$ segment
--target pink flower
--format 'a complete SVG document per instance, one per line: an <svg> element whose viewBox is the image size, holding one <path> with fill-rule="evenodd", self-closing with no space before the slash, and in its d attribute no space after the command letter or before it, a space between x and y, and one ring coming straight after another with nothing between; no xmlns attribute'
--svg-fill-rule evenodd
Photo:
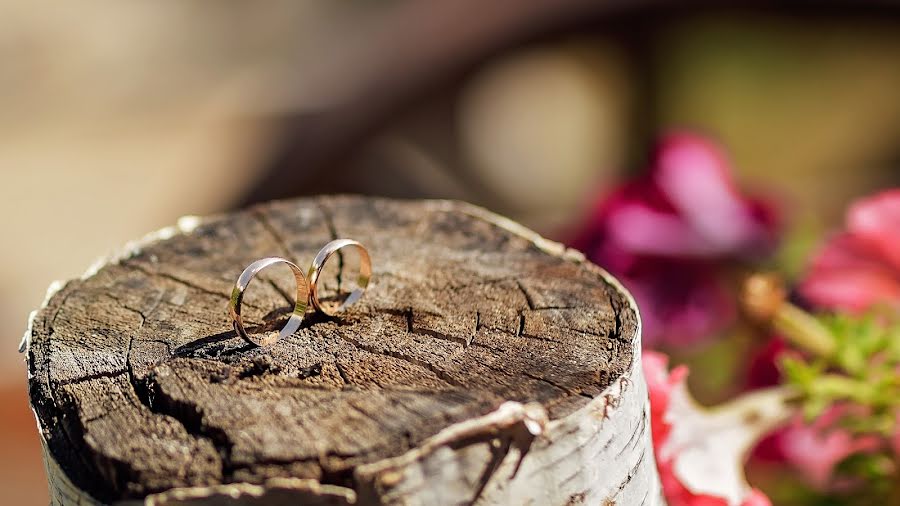
<svg viewBox="0 0 900 506"><path fill-rule="evenodd" d="M776 240L775 212L768 204L742 196L734 184L729 163L718 146L699 136L686 133L675 133L662 138L646 173L624 184L600 201L586 225L571 243L583 251L589 258L619 277L632 292L642 310L645 344L652 345L664 340L671 344L691 343L715 333L734 319L736 312L733 297L728 293L723 275L727 263L742 257L754 257L769 251Z"/></svg>
<svg viewBox="0 0 900 506"><path fill-rule="evenodd" d="M814 486L822 489L826 488L836 465L854 453L877 451L882 445L882 440L876 436L854 437L847 430L836 427L838 420L846 413L846 409L833 407L811 424L806 423L798 417L777 436L781 452L787 461L800 470L809 482Z"/></svg>
<svg viewBox="0 0 900 506"><path fill-rule="evenodd" d="M821 308L859 312L881 304L900 308L900 188L890 190L859 200L848 209L845 222L846 230L828 241L814 259L805 278L798 289L807 301Z"/></svg>
<svg viewBox="0 0 900 506"><path fill-rule="evenodd" d="M848 415L847 407L832 407L811 423L804 420L799 415L794 417L788 425L774 432L764 439L754 448L753 458L773 462L784 462L797 470L812 487L822 490L828 490L833 484L833 474L836 466L846 458L857 453L878 451L885 446L885 441L877 436L867 436L855 437L846 429L839 426L839 418ZM895 445L900 445L900 432L891 443ZM860 417L866 414L855 413L850 415ZM896 450L900 450L900 446L894 446Z"/></svg>
<svg viewBox="0 0 900 506"><path fill-rule="evenodd" d="M800 294L815 307L832 310L858 312L883 304L900 308L900 189L893 189L859 200L849 208L846 217L846 230L830 239L816 255L799 287ZM830 485L834 468L842 460L853 454L878 450L885 444L878 437L854 437L837 423L838 419L849 414L846 407L833 407L813 423L806 423L798 417L788 426L766 440L756 449L755 456L769 460L786 462L799 470L811 484L819 488L826 488ZM777 383L779 377L774 372L778 356L788 351L778 338L751 364L750 387Z"/></svg>
<svg viewBox="0 0 900 506"><path fill-rule="evenodd" d="M657 466L666 500L669 506L771 506L769 499L759 491L748 486L742 474L742 459L750 445L775 424L783 420L787 410L782 393L773 391L738 400L727 406L708 411L696 405L687 393L685 382L688 372L684 365L668 371L668 358L660 353L644 350L642 358L645 377L648 385L651 411L651 430Z"/></svg>

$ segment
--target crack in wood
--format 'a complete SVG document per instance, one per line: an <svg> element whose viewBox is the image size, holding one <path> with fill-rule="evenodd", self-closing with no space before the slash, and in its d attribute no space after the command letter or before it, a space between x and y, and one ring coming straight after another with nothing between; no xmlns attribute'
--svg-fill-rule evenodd
<svg viewBox="0 0 900 506"><path fill-rule="evenodd" d="M296 303L295 298L290 295L282 290L272 278L266 278L266 280L271 287L279 294L290 307L292 310Z"/></svg>
<svg viewBox="0 0 900 506"><path fill-rule="evenodd" d="M321 201L317 201L317 206L323 217L324 222L328 230L332 241L341 238L337 230L332 213L328 206ZM342 250L337 250L335 253L338 259L338 271L336 275L337 288L337 292L340 293L344 273L345 263L344 254Z"/></svg>
<svg viewBox="0 0 900 506"><path fill-rule="evenodd" d="M142 341L149 343L155 343L163 345L166 349L166 358L174 356L171 343L164 340L158 339L145 339Z"/></svg>
<svg viewBox="0 0 900 506"><path fill-rule="evenodd" d="M396 359L401 360L430 372L446 383L450 386L464 389L468 386L461 382L433 364L427 363L408 355L395 351L383 349L378 349L372 346L365 345L342 332L336 334L346 341L351 343L356 347L367 352Z"/></svg>
<svg viewBox="0 0 900 506"><path fill-rule="evenodd" d="M524 332L518 336L529 340L533 340L551 343L558 343L555 340L535 335L528 334Z"/></svg>
<svg viewBox="0 0 900 506"><path fill-rule="evenodd" d="M480 329L481 325L481 315L479 311L476 311L475 316L475 322L473 330L471 334L466 341L465 348L471 346L476 336Z"/></svg>
<svg viewBox="0 0 900 506"><path fill-rule="evenodd" d="M176 275L162 271L153 271L140 263L132 260L128 260L121 265L139 271L151 277L157 276L177 283L199 292L219 298L230 300L230 293L224 293L212 290L201 286L181 278Z"/></svg>
<svg viewBox="0 0 900 506"><path fill-rule="evenodd" d="M560 385L553 381L547 378L535 375L527 371L522 371L522 374L532 379L545 383L565 392L568 396L576 395L584 397L593 400L594 397L587 394L580 390L576 391L564 386Z"/></svg>
<svg viewBox="0 0 900 506"><path fill-rule="evenodd" d="M627 442L620 450L617 454L617 456L621 456L626 452L633 449L640 442L640 438L645 434L647 420L646 417L646 413L640 417L638 424L632 432L630 439Z"/></svg>
<svg viewBox="0 0 900 506"><path fill-rule="evenodd" d="M614 326L608 337L621 342L622 338L622 322L621 315L622 309L613 292L608 290L608 298L609 304L613 311L614 319Z"/></svg>
<svg viewBox="0 0 900 506"><path fill-rule="evenodd" d="M267 232L281 251L283 256L296 264L297 263L292 252L287 243L275 226L271 222L265 211L259 207L255 207L250 210L250 213Z"/></svg>
<svg viewBox="0 0 900 506"><path fill-rule="evenodd" d="M99 379L105 378L110 379L119 377L128 374L128 370L124 369L123 370L109 371L103 371L73 378L68 378L64 380L51 381L55 388L59 388L61 387L75 385Z"/></svg>
<svg viewBox="0 0 900 506"><path fill-rule="evenodd" d="M459 337L444 333L428 328L416 328L413 333L416 335L425 336L461 345L465 348L469 342L468 338Z"/></svg>
<svg viewBox="0 0 900 506"><path fill-rule="evenodd" d="M351 385L352 383L348 378L345 371L343 367L338 360L336 356L334 364L337 371L339 375L345 386L347 385Z"/></svg>
<svg viewBox="0 0 900 506"><path fill-rule="evenodd" d="M127 269L141 273L152 278L157 276L179 284L200 293L230 300L230 290L227 294L208 289L196 284L183 279L173 274L159 271L154 271L145 267L138 262L129 261L121 265ZM252 303L245 299L241 302L243 306L259 311L265 311L268 309ZM291 302L292 307L294 302Z"/></svg>
<svg viewBox="0 0 900 506"><path fill-rule="evenodd" d="M452 282L435 287L441 291L448 291L453 292L472 287L489 286L504 282L515 281L518 279L514 276L503 276L501 277L484 279L460 284L455 284Z"/></svg>
<svg viewBox="0 0 900 506"><path fill-rule="evenodd" d="M233 474L233 468L231 464L231 456L233 443L226 434L219 430L203 423L204 413L200 406L183 402L165 393L153 374L144 379L143 395L138 395L138 399L150 410L155 413L167 416L180 424L187 433L198 439L207 441L217 451L221 458L222 470L222 482L228 482ZM178 370L174 368L169 368L175 376L180 377Z"/></svg>
<svg viewBox="0 0 900 506"><path fill-rule="evenodd" d="M530 310L534 310L535 306L534 302L531 296L525 288L520 279L515 278L516 285L520 291L521 291L525 298L527 305Z"/></svg>
<svg viewBox="0 0 900 506"><path fill-rule="evenodd" d="M616 496L623 491L626 486L633 480L634 476L636 476L639 469L643 462L646 455L646 451L642 450L636 463L630 468L626 477L618 486L616 493L612 497Z"/></svg>

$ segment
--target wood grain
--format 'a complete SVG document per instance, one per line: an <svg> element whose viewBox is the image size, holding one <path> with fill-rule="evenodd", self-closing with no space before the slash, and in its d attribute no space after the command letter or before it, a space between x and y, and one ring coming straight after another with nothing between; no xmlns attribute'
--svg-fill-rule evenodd
<svg viewBox="0 0 900 506"><path fill-rule="evenodd" d="M471 205L441 201L397 201L352 197L330 197L268 203L237 213L205 219L193 229L146 245L61 288L35 316L27 349L31 399L45 443L48 466L58 469L56 481L102 503L129 500L157 504L220 504L223 500L331 504L587 503L643 496L632 503L659 504L658 482L649 441L646 388L639 371L639 322L633 302L615 281L576 254ZM374 265L373 283L361 301L335 319L310 314L298 332L266 349L249 346L232 332L225 310L231 286L244 266L260 257L280 254L304 267L324 243L336 237L353 237L369 247ZM275 332L287 317L291 280L263 276L250 286L258 329ZM320 282L336 284L341 273Z"/></svg>

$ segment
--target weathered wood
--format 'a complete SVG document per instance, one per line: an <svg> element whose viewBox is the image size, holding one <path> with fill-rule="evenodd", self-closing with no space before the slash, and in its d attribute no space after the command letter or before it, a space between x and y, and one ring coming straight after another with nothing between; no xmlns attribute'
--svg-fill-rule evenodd
<svg viewBox="0 0 900 506"><path fill-rule="evenodd" d="M33 317L27 341L30 396L44 443L52 494L56 503L132 501L149 504L598 504L659 504L661 500L650 440L646 387L640 374L639 321L633 301L613 279L576 253L476 207L444 201L407 202L351 197L333 197L270 203L233 214L205 219L159 235L62 286ZM336 236L357 238L370 248L374 265L373 283L362 301L337 318L308 316L299 332L266 349L248 346L231 330L225 309L231 285L244 266L261 256L282 255L306 266L324 243ZM262 328L276 328L284 319L291 287L270 276L251 285Z"/></svg>

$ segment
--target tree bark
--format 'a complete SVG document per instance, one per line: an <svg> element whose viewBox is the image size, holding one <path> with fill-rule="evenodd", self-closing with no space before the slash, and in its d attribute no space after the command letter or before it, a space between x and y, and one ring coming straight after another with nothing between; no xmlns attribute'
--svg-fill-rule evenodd
<svg viewBox="0 0 900 506"><path fill-rule="evenodd" d="M42 308L33 314L26 338L30 396L41 433L53 504L509 504L662 504L650 437L647 392L640 365L640 324L634 301L614 279L579 255L510 221L467 204L442 201L397 201L352 197L330 197L269 203L228 215L181 221L179 227L160 231L53 290ZM232 285L243 267L259 257L277 255L307 266L320 247L335 237L352 237L370 248L374 280L362 300L334 319L310 314L298 332L268 348L250 347L233 332L225 310ZM247 299L260 331L277 331L289 313L293 278L267 274L250 285ZM340 271L319 283L340 284Z"/></svg>

